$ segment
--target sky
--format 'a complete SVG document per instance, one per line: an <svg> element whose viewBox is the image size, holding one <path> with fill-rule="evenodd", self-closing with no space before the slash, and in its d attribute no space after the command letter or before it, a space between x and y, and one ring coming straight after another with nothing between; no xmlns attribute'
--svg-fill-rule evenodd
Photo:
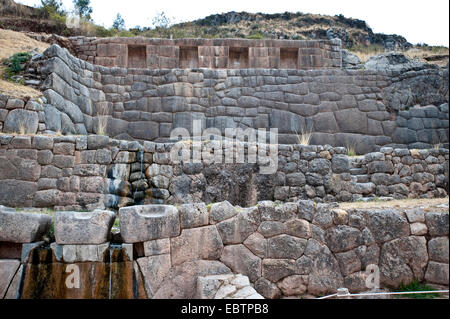
<svg viewBox="0 0 450 319"><path fill-rule="evenodd" d="M96 23L109 28L119 12L124 19L128 28L136 26L152 26L152 18L162 11L177 22L182 22L194 20L213 14L234 11L239 11L270 13L280 13L285 11L331 15L342 14L347 17L365 20L375 33L397 34L403 36L411 43L426 43L430 45L442 45L449 46L449 0L378 0L374 1L348 0L237 0L163 0L156 1L135 0L90 0L93 11L92 17ZM16 0L16 2L33 6L40 4L40 0ZM63 0L64 7L68 10L73 9L72 0Z"/></svg>

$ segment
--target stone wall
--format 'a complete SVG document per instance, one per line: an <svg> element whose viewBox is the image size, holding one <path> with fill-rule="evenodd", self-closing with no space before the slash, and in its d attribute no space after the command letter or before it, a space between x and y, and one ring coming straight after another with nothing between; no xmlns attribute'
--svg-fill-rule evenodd
<svg viewBox="0 0 450 319"><path fill-rule="evenodd" d="M110 245L108 234L114 219L114 213L103 211L88 213L57 212L54 219L56 242L38 242L49 229L51 218L44 215L19 213L0 205L0 298L172 298L181 299L204 298L251 298L310 297L336 293L337 288L347 287L352 293L367 291L366 278L374 271L380 274L380 288L396 288L413 280L449 286L448 213L438 210L425 212L423 208L400 210L343 210L332 204L317 204L309 200L282 204L264 201L251 208L234 207L227 201L207 206L202 203L177 206L152 205L123 208L119 211L121 241ZM82 289L68 289L64 274L68 266L79 266Z"/></svg>
<svg viewBox="0 0 450 319"><path fill-rule="evenodd" d="M186 128L192 132L192 120L200 120L202 128L218 128L223 134L226 128L256 129L261 128L277 128L279 132L279 142L283 144L296 144L303 133L311 133L311 144L353 147L361 154L379 150L383 146L391 146L395 148L431 148L438 144L448 147L448 71L427 66L404 71L332 70L285 70L263 69L226 70L194 69L156 70L109 68L91 64L76 58L55 44L31 64L44 93L43 109L38 114L43 132L61 132L65 134L103 133L118 139L160 141L168 141L173 128ZM6 119L8 108L3 101L0 105L0 119Z"/></svg>
<svg viewBox="0 0 450 319"><path fill-rule="evenodd" d="M226 39L178 39L172 40L134 37L130 38L101 38L73 37L69 39L79 58L92 63L109 67L160 69L190 68L231 69L261 68L266 69L307 69L340 68L342 64L341 45L341 40L313 40L305 41Z"/></svg>
<svg viewBox="0 0 450 319"><path fill-rule="evenodd" d="M254 164L249 159L249 146L244 143L223 143L215 152L220 155L213 160L209 157L214 141L202 141L201 146L201 162L195 163L190 159L177 164L170 153L181 145L192 152L192 144L166 144L150 142L122 141L99 135L79 136L33 136L0 134L0 204L15 207L54 207L60 210L79 210L108 207L115 208L136 204L190 203L199 202L213 203L226 200L247 207L264 200L295 201L299 199L312 199L319 202L349 201L372 197L417 198L446 197L448 188L449 149L414 150L383 148L380 152L370 153L360 157L348 157L346 148L326 146L280 145L272 157L259 158ZM226 156L231 151L236 153L243 149L245 155L242 164L236 160L227 163ZM275 170L262 173L262 168L268 166L264 159L272 159ZM259 144L250 148L257 154L267 151L266 146Z"/></svg>

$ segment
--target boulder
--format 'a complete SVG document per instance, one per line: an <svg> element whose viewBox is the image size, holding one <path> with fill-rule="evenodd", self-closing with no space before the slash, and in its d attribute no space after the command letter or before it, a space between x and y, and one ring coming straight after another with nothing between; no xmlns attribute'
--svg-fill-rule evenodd
<svg viewBox="0 0 450 319"><path fill-rule="evenodd" d="M107 242L110 236L110 232L116 216L114 212L101 210L96 210L92 212L57 212L55 215L55 238L57 244L66 245L99 245Z"/></svg>
<svg viewBox="0 0 450 319"><path fill-rule="evenodd" d="M0 242L25 243L30 243L38 241L41 239L43 235L47 234L50 228L52 220L51 216L43 214L27 213L16 212L15 210L0 206Z"/></svg>
<svg viewBox="0 0 450 319"><path fill-rule="evenodd" d="M174 206L164 205L145 205L143 206L136 206L120 208L119 215L121 235L125 243L130 243L145 242L150 240L176 237L180 235L180 225L179 212Z"/></svg>
<svg viewBox="0 0 450 319"><path fill-rule="evenodd" d="M415 60L410 59L401 53L395 52L386 53L371 57L365 64L365 68L368 70L375 71L394 72L404 72L416 68L420 68L424 66L424 64Z"/></svg>

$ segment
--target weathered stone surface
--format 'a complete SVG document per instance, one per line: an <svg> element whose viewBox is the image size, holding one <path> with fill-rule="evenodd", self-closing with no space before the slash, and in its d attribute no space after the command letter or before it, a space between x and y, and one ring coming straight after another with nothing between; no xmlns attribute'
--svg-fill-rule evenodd
<svg viewBox="0 0 450 319"><path fill-rule="evenodd" d="M209 221L209 216L206 205L203 203L198 204L186 204L179 206L178 210L180 214L181 222L181 228L183 229L199 227L203 226L208 225Z"/></svg>
<svg viewBox="0 0 450 319"><path fill-rule="evenodd" d="M414 223L410 225L411 231L411 235L422 236L420 235L425 235L428 233L428 229L426 225L422 223Z"/></svg>
<svg viewBox="0 0 450 319"><path fill-rule="evenodd" d="M302 256L306 246L308 240L285 235L281 235L269 239L267 242L267 257L274 259L297 259Z"/></svg>
<svg viewBox="0 0 450 319"><path fill-rule="evenodd" d="M383 243L390 240L397 238L409 236L410 232L409 224L405 217L402 216L398 213L392 210L386 210L382 211L370 211L368 214L368 226L372 233L377 243Z"/></svg>
<svg viewBox="0 0 450 319"><path fill-rule="evenodd" d="M264 236L259 233L256 232L251 235L244 241L244 245L255 255L261 258L265 258L267 254L267 241L264 237Z"/></svg>
<svg viewBox="0 0 450 319"><path fill-rule="evenodd" d="M7 133L35 134L38 129L38 125L39 121L37 112L30 111L21 109L15 109L10 111L5 121L3 130Z"/></svg>
<svg viewBox="0 0 450 319"><path fill-rule="evenodd" d="M218 261L213 261L197 260L199 261L186 262L181 265L173 267L165 277L165 278L160 285L160 289L153 295L153 299L194 299L196 292L197 278L207 276L229 274L231 273L230 269L220 262Z"/></svg>
<svg viewBox="0 0 450 319"><path fill-rule="evenodd" d="M279 235L285 233L287 229L286 225L280 222L274 221L266 221L261 223L257 231L265 237L268 238Z"/></svg>
<svg viewBox="0 0 450 319"><path fill-rule="evenodd" d="M143 245L144 247L144 252L145 256L152 256L159 255L170 254L170 241L169 237L164 239L159 239L146 242L145 241Z"/></svg>
<svg viewBox="0 0 450 319"><path fill-rule="evenodd" d="M39 241L43 235L45 235L49 231L52 219L50 215L24 213L16 212L15 210L0 206L0 242L25 243L29 243Z"/></svg>
<svg viewBox="0 0 450 319"><path fill-rule="evenodd" d="M447 264L439 263L432 261L430 261L425 276L425 280L428 282L447 286L449 283L449 265Z"/></svg>
<svg viewBox="0 0 450 319"><path fill-rule="evenodd" d="M384 244L381 249L380 262L381 283L390 286L397 287L402 283L407 284L413 281L414 279L423 280L425 274L425 270L428 262L428 256L425 237L418 237L412 236L410 237L396 239Z"/></svg>
<svg viewBox="0 0 450 319"><path fill-rule="evenodd" d="M337 259L343 276L347 276L351 274L361 270L361 262L358 256L354 250L342 253L335 254Z"/></svg>
<svg viewBox="0 0 450 319"><path fill-rule="evenodd" d="M426 213L425 215L426 219L426 223L429 230L429 234L432 236L448 236L449 232L449 214L447 213Z"/></svg>
<svg viewBox="0 0 450 319"><path fill-rule="evenodd" d="M119 211L119 216L121 232L121 236L126 243L144 242L156 239L175 237L180 235L180 223L178 210L174 206L160 205L147 205L143 206L137 206L121 208Z"/></svg>
<svg viewBox="0 0 450 319"><path fill-rule="evenodd" d="M297 269L295 260L285 259L264 259L262 263L262 276L267 279L274 283L275 283L288 276L295 275Z"/></svg>
<svg viewBox="0 0 450 319"><path fill-rule="evenodd" d="M327 245L332 252L337 253L347 251L355 248L363 244L363 240L362 233L358 229L343 225L340 225L336 227L326 231L326 239Z"/></svg>
<svg viewBox="0 0 450 319"><path fill-rule="evenodd" d="M257 208L250 208L240 212L237 216L227 220L223 221L216 225L217 228L222 238L224 244L238 244L242 243L253 233L257 230L259 222L259 212Z"/></svg>
<svg viewBox="0 0 450 319"><path fill-rule="evenodd" d="M338 288L342 287L343 283L343 278L340 272L338 262L330 251L325 245L321 245L318 241L310 238L304 254L312 260L311 272L309 276L308 293L315 295L321 295L329 293L335 293Z"/></svg>
<svg viewBox="0 0 450 319"><path fill-rule="evenodd" d="M66 245L87 245L91 244L93 245L107 243L115 218L115 212L96 210L92 212L57 212L55 215L55 238L57 244Z"/></svg>
<svg viewBox="0 0 450 319"><path fill-rule="evenodd" d="M220 258L223 247L222 240L215 226L208 226L199 228L182 230L181 235L170 240L171 244L171 255L172 265L179 265L187 261L200 260L216 260Z"/></svg>
<svg viewBox="0 0 450 319"><path fill-rule="evenodd" d="M0 298L3 299L8 291L8 289L20 265L20 261L16 260L0 260Z"/></svg>
<svg viewBox="0 0 450 319"><path fill-rule="evenodd" d="M224 247L220 260L231 269L236 273L240 273L244 275L248 276L251 281L254 282L261 276L261 258L256 256L248 249L243 245L233 245Z"/></svg>
<svg viewBox="0 0 450 319"><path fill-rule="evenodd" d="M217 223L226 220L235 216L238 214L237 210L227 201L223 201L225 202L217 203L213 204L210 209L210 219L212 223Z"/></svg>
<svg viewBox="0 0 450 319"><path fill-rule="evenodd" d="M300 200L298 203L299 208L298 209L299 217L306 220L310 222L312 222L315 212L316 208L316 204L312 201Z"/></svg>
<svg viewBox="0 0 450 319"><path fill-rule="evenodd" d="M449 263L449 241L448 237L440 237L438 238L433 238L429 240L428 245L428 252L430 259L430 260L443 263Z"/></svg>
<svg viewBox="0 0 450 319"><path fill-rule="evenodd" d="M195 299L214 299L220 287L227 284L234 276L230 274L226 275L220 275L201 277L197 278L196 292Z"/></svg>
<svg viewBox="0 0 450 319"><path fill-rule="evenodd" d="M32 206L32 201L34 196L37 191L37 184L34 182L22 181L11 179L6 179L4 180L0 180L0 189L2 190L0 193L0 203L13 207L17 205L17 203L23 203L23 206Z"/></svg>
<svg viewBox="0 0 450 319"><path fill-rule="evenodd" d="M286 233L289 235L294 236L299 238L310 239L312 235L311 224L305 220L301 219L294 219L285 223L285 225L287 229Z"/></svg>
<svg viewBox="0 0 450 319"><path fill-rule="evenodd" d="M141 258L140 257L137 261L141 272L144 278L145 288L147 294L149 298L153 298L171 269L170 255L158 255L156 256Z"/></svg>
<svg viewBox="0 0 450 319"><path fill-rule="evenodd" d="M285 278L281 281L277 283L277 285L280 289L282 292L284 296L297 296L305 294L307 290L308 282L308 276L298 275L293 275L295 276L290 276Z"/></svg>
<svg viewBox="0 0 450 319"><path fill-rule="evenodd" d="M277 286L277 285L266 279L262 277L255 283L255 289L262 295L266 298L269 299L279 299L281 296L281 292Z"/></svg>

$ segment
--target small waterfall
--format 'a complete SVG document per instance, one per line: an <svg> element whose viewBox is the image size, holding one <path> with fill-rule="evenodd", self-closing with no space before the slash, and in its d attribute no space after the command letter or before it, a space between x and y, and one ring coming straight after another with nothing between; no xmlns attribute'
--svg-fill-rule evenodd
<svg viewBox="0 0 450 319"><path fill-rule="evenodd" d="M112 287L113 281L112 283L113 275L113 265L114 259L117 259L117 255L116 257L114 253L115 251L119 251L119 253L122 249L122 246L119 244L110 244L109 251L109 257L110 255L109 264L109 284L108 295L108 299L112 299ZM116 263L119 260L115 260Z"/></svg>

